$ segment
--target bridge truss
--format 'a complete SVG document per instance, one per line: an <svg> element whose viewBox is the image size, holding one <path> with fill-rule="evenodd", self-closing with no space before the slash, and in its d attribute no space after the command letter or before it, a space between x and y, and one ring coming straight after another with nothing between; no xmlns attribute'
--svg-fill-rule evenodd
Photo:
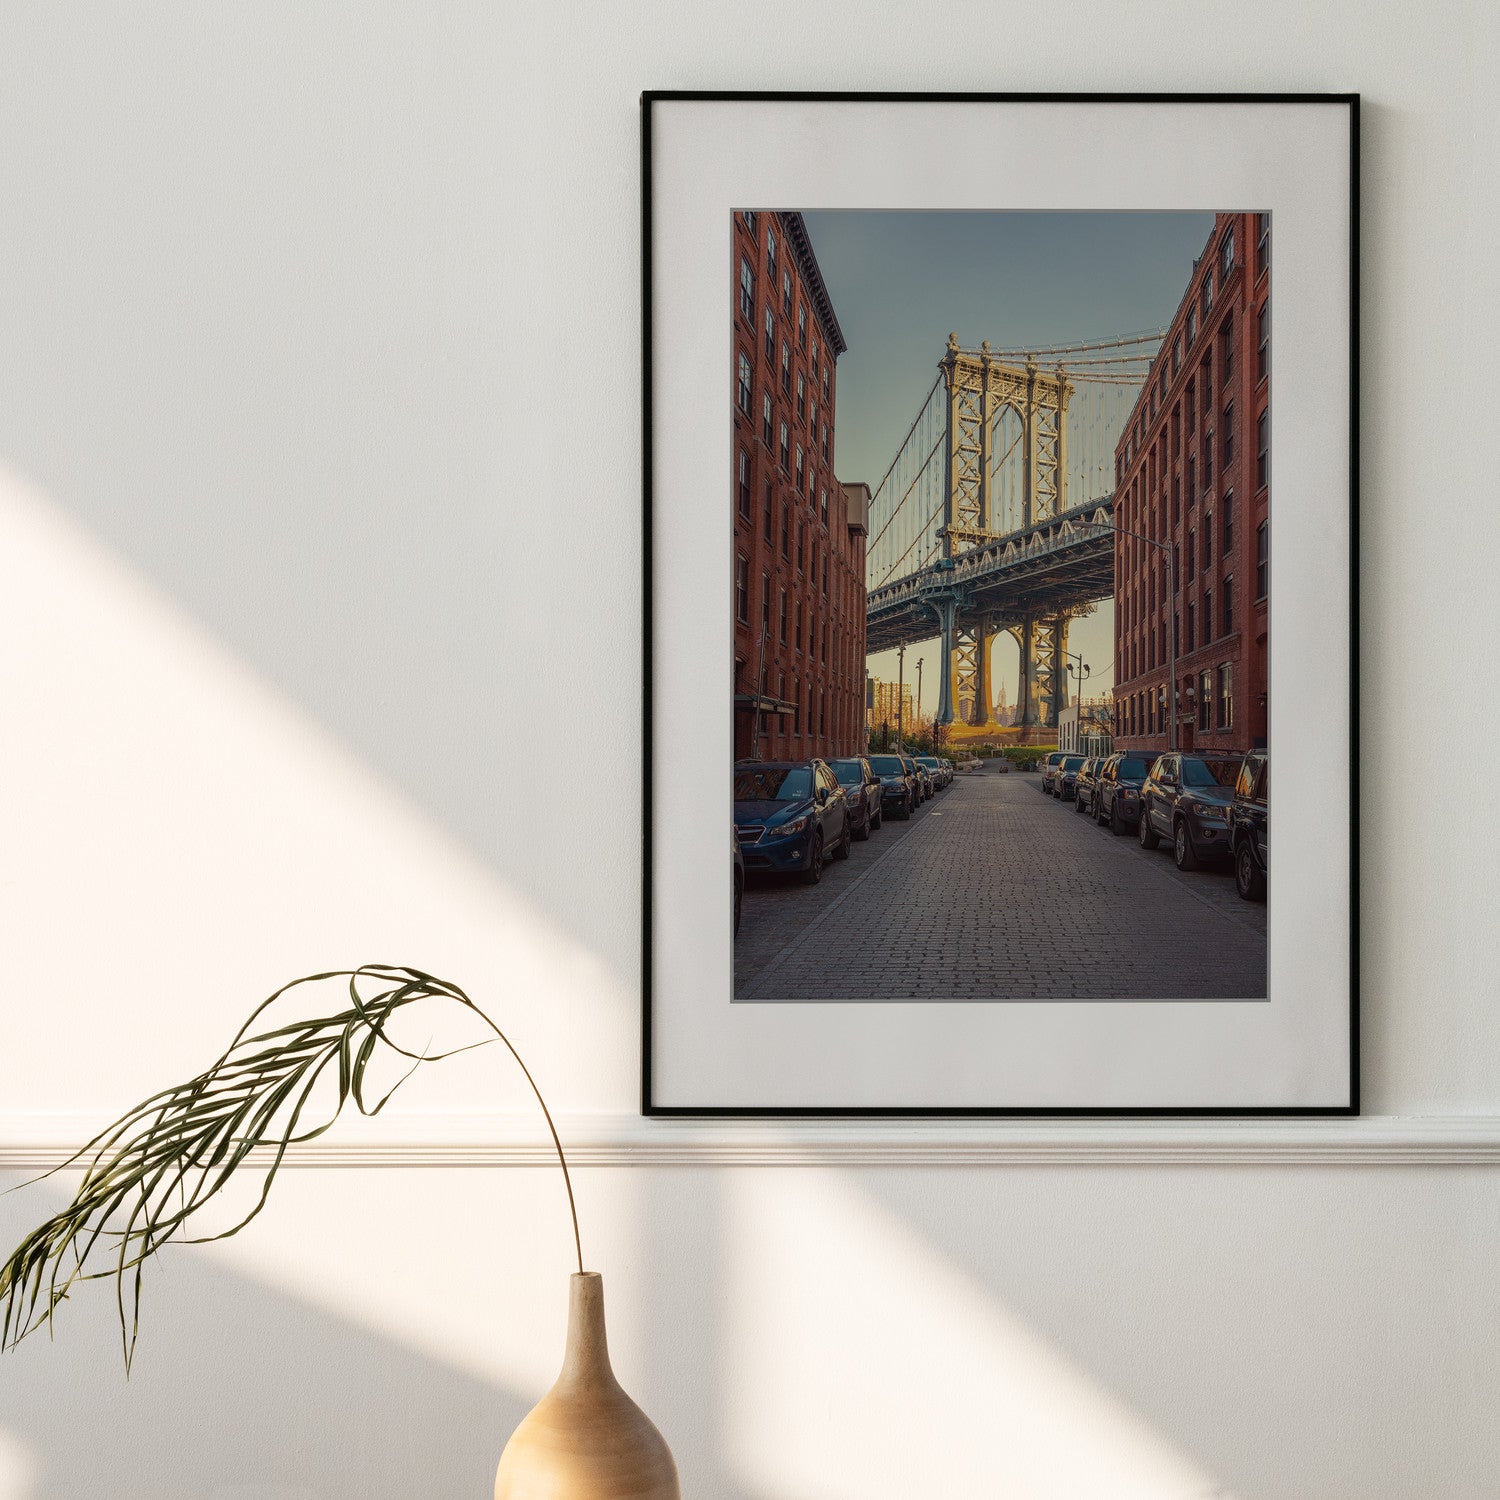
<svg viewBox="0 0 1500 1500"><path fill-rule="evenodd" d="M951 334L938 374L872 501L867 563L867 649L871 653L939 636L946 670L940 673L938 721L984 724L992 713L991 647L1002 632L1015 636L1021 657L1017 723L1028 728L1054 728L1067 701L1067 624L1113 593L1114 449L1161 342L1160 332L1034 351L963 350Z"/></svg>

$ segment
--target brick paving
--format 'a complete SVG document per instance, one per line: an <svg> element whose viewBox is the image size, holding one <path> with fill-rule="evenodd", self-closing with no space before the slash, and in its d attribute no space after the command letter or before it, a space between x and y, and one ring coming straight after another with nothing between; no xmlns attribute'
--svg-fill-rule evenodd
<svg viewBox="0 0 1500 1500"><path fill-rule="evenodd" d="M904 823L889 821L845 862L828 864L821 885L809 889L786 879L753 880L745 895L736 954L735 1000L751 1001L1146 999L1264 998L1266 994L1266 907L1238 899L1228 867L1179 873L1168 849L1145 852L1133 835L1116 837L1042 792L1036 774L980 772L961 777Z"/></svg>

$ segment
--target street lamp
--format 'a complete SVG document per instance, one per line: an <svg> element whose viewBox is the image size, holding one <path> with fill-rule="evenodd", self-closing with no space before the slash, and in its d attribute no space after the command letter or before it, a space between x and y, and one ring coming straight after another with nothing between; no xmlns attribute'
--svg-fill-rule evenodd
<svg viewBox="0 0 1500 1500"><path fill-rule="evenodd" d="M1065 652L1068 662L1068 673L1077 677L1078 683L1076 713L1077 742L1073 748L1076 752L1082 750L1083 729L1083 691L1085 678L1091 675L1091 668L1082 658L1082 654Z"/></svg>
<svg viewBox="0 0 1500 1500"><path fill-rule="evenodd" d="M1169 721L1169 751L1178 751L1178 718L1177 705L1175 599L1175 559L1172 545L1130 530L1108 523L1089 521L1075 523L1080 528L1101 529L1136 539L1164 554L1167 584L1166 595L1166 629L1169 661L1168 665L1169 677L1168 707Z"/></svg>

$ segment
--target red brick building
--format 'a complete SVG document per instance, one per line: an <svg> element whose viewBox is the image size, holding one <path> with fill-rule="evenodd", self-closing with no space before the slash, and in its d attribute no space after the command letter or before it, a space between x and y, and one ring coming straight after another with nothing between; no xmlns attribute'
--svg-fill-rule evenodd
<svg viewBox="0 0 1500 1500"><path fill-rule="evenodd" d="M1168 629L1176 632L1178 741L1182 749L1243 750L1267 744L1269 548L1270 218L1268 214L1220 213L1116 451L1116 526L1173 545L1177 597L1167 605L1165 553L1132 537L1115 536L1116 747L1157 753L1168 748Z"/></svg>
<svg viewBox="0 0 1500 1500"><path fill-rule="evenodd" d="M869 492L864 485L843 486L834 478L835 361L847 348L800 213L748 212L734 214L732 267L733 371L732 503L734 520L734 755L782 758L851 754L864 746L865 634L864 558Z"/></svg>

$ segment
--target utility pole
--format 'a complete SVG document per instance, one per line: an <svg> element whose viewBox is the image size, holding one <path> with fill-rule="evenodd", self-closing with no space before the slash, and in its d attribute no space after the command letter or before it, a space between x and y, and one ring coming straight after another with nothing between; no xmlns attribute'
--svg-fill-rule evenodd
<svg viewBox="0 0 1500 1500"><path fill-rule="evenodd" d="M902 749L903 730L904 688L904 653L905 647L903 643L898 648L897 740L896 747L898 754Z"/></svg>
<svg viewBox="0 0 1500 1500"><path fill-rule="evenodd" d="M920 657L916 661L917 673L917 686L915 720L915 730L920 735L922 723L921 703L922 699L922 675L924 659Z"/></svg>

